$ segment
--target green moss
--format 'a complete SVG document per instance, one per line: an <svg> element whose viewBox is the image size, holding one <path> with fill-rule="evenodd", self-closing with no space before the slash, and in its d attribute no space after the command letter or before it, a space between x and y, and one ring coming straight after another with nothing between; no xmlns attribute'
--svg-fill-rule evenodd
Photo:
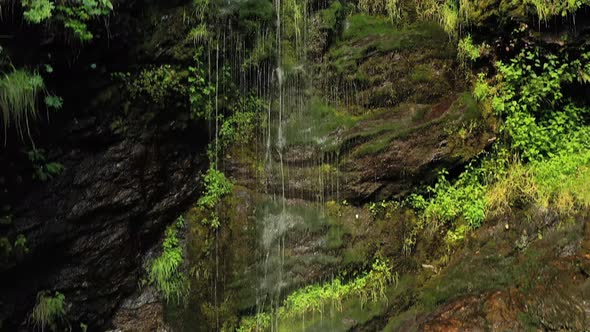
<svg viewBox="0 0 590 332"><path fill-rule="evenodd" d="M248 0L246 1L237 2L239 6L237 11L238 13L240 27L242 32L247 35L254 36L262 29L260 28L270 25L274 17L274 12L272 2L265 0Z"/></svg>
<svg viewBox="0 0 590 332"><path fill-rule="evenodd" d="M348 265L352 266L356 266L364 264L368 260L370 255L369 250L365 243L358 243L350 247L345 249L343 253L342 266L346 266Z"/></svg>
<svg viewBox="0 0 590 332"><path fill-rule="evenodd" d="M462 118L464 122L474 121L482 118L482 109L475 98L472 93L468 92L464 92L460 94L458 99L451 105L450 112L460 112L463 114Z"/></svg>
<svg viewBox="0 0 590 332"><path fill-rule="evenodd" d="M432 67L427 64L420 64L415 67L412 71L411 76L410 76L413 81L417 83L425 83L430 81L433 80L434 74L432 68Z"/></svg>
<svg viewBox="0 0 590 332"><path fill-rule="evenodd" d="M328 30L332 31L336 31L341 17L344 12L342 4L338 1L333 1L327 9L320 10L317 15L319 16L320 22L320 29Z"/></svg>
<svg viewBox="0 0 590 332"><path fill-rule="evenodd" d="M347 57L352 61L360 58L365 55L368 50L377 50L384 53L389 52L427 48L437 49L446 46L448 39L445 33L438 24L427 22L416 23L406 27L398 28L392 25L386 18L371 16L360 14L348 16L347 25L342 35L342 39L331 53L331 57L338 62L338 58Z"/></svg>
<svg viewBox="0 0 590 332"><path fill-rule="evenodd" d="M342 247L344 243L343 240L344 231L342 227L338 225L334 225L329 228L329 229L326 236L327 238L327 242L326 244L328 249L338 249Z"/></svg>
<svg viewBox="0 0 590 332"><path fill-rule="evenodd" d="M393 138L392 136L383 136L369 142L370 143L363 144L360 148L356 150L356 155L360 157L368 155L374 155L379 153L383 151L388 147L390 143Z"/></svg>
<svg viewBox="0 0 590 332"><path fill-rule="evenodd" d="M352 127L358 120L354 117L340 112L328 105L322 100L318 98L313 98L309 106L309 109L304 112L294 114L289 120L285 129L285 134L288 145L303 145L313 143L327 146L331 143L328 139L329 134L339 129L344 129Z"/></svg>

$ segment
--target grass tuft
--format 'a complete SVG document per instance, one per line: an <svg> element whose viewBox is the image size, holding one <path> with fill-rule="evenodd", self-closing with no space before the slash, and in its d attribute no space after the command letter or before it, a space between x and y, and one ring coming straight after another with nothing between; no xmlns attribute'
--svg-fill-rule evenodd
<svg viewBox="0 0 590 332"><path fill-rule="evenodd" d="M59 323L64 320L66 310L65 305L65 296L59 292L55 292L54 296L52 296L47 292L44 291L37 294L37 301L35 307L34 307L30 317L36 327L40 327L43 332L46 327L53 331L57 331Z"/></svg>
<svg viewBox="0 0 590 332"><path fill-rule="evenodd" d="M44 91L44 82L42 77L37 73L32 73L22 69L16 70L16 69L11 72L4 75L0 80L0 108L4 125L5 139L5 145L7 140L7 132L11 125L15 126L20 137L24 138L23 132L25 131L32 142L30 131L30 123L37 118L36 106L38 94Z"/></svg>

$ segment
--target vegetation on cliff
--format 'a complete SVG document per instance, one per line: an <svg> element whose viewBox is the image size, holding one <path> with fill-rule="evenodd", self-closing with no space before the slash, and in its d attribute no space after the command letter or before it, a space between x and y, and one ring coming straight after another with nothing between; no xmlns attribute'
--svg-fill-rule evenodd
<svg viewBox="0 0 590 332"><path fill-rule="evenodd" d="M158 227L164 238L145 267L145 284L155 287L166 305L168 318L174 327L188 329L198 320L206 330L263 331L299 319L343 315L344 309L366 311L368 317L345 328L385 327L378 317L420 313L424 319L457 296L509 287L514 279L526 294L529 283L521 280L545 260L526 248L543 239L543 232L570 219L575 225L563 231L572 236L590 207L590 111L586 94L590 80L590 52L585 35L570 29L586 17L590 1L558 1L374 0L313 2L302 0L279 1L255 0L232 2L195 0L177 5L147 5L144 21L146 33L139 33L141 61L123 66L85 64L111 86L120 107L92 116L101 120L101 134L143 141L141 131L154 133L152 140L157 142L204 135L208 165L188 186L201 186L186 213L167 227ZM52 54L35 57L28 63L1 56L0 101L6 146L16 134L29 161L32 179L48 183L68 170L52 157L65 155L56 142L52 149L35 146L33 126L41 111L62 110L70 101L50 92L55 85ZM59 1L22 0L16 13L29 25L82 47L95 44L104 24L109 36L109 17L118 13L110 0ZM493 251L493 243L478 243L479 230L499 224L506 233L500 242L515 242L515 255L536 265L523 273L511 258L494 260L508 276L486 287L476 272L473 290L459 274L472 269L452 259L477 245L486 254ZM64 294L40 292L29 315L35 326L56 330L68 323ZM0 236L5 261L16 262L29 253L26 235L16 232L9 206L0 216L7 236ZM404 275L417 276L415 284L395 290ZM142 171L146 152L139 148L131 152ZM74 125L79 126L76 110L66 109ZM535 314L527 311L525 319L534 320ZM76 186L85 179L74 178L71 183ZM524 234L507 234L513 227ZM533 224L544 217L546 224ZM481 264L476 256L470 262Z"/></svg>

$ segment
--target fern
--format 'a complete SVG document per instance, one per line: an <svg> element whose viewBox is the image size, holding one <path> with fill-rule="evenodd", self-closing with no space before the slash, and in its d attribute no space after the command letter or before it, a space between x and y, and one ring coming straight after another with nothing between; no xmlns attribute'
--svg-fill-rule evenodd
<svg viewBox="0 0 590 332"><path fill-rule="evenodd" d="M151 262L148 269L148 278L149 283L154 285L162 295L167 302L174 302L179 303L185 300L189 290L188 281L181 270L183 259L183 250L178 238L178 231L184 226L184 220L181 215L175 224L168 227L165 232L165 239L162 246L163 250L162 254Z"/></svg>

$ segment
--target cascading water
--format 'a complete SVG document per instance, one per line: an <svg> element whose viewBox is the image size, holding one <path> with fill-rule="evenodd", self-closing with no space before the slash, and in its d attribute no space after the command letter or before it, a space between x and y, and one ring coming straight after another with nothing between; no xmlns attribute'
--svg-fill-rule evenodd
<svg viewBox="0 0 590 332"><path fill-rule="evenodd" d="M227 170L235 158L236 151L226 151L221 139L227 107L225 94L229 91L254 92L256 97L265 103L259 111L262 116L260 130L256 135L256 143L252 147L256 166L255 179L246 180L238 175L233 176L254 192L250 218L255 226L247 252L239 253L253 258L239 266L244 269L231 274L232 262L227 261L232 249L227 243L227 226L223 224L214 231L213 245L209 247L212 255L209 272L203 267L206 276L210 272L210 293L207 297L208 304L201 311L207 312L215 330L223 330L223 308L234 300L242 314L251 315L266 313L271 315L270 323L265 325L270 331L282 331L280 309L286 296L294 290L325 275L306 269L310 265L333 264L337 259L326 252L326 229L332 229L334 223L324 215L324 204L328 199L337 199L340 183L338 169L338 152L329 151L334 143L329 131L323 129L321 108L327 104L323 93L309 92L316 88L311 77L315 73L307 58L308 5L306 0L273 0L274 26L257 32L257 42L260 48L274 47L274 58L252 67L246 66L248 55L243 37L229 25L216 31L216 40L209 43L209 77L216 90L211 97L214 116L211 130L214 134L212 165L232 176ZM237 294L239 299L228 298L227 294ZM245 239L251 235L239 235Z"/></svg>

